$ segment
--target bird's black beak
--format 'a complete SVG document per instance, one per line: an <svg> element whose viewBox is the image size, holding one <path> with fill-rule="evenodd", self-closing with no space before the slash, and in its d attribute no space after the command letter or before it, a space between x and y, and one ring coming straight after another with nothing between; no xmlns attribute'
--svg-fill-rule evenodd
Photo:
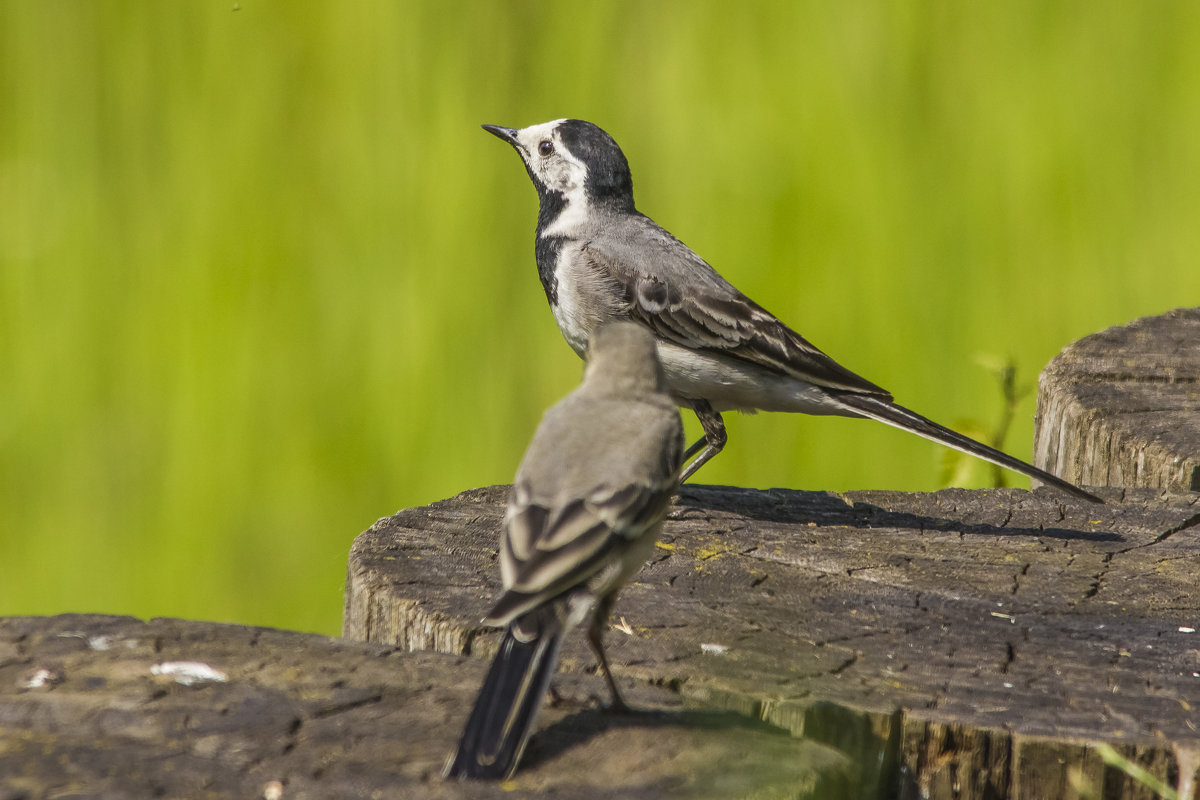
<svg viewBox="0 0 1200 800"><path fill-rule="evenodd" d="M480 126L486 131L505 141L514 147L518 145L517 138L518 130L516 129L502 126L485 124Z"/></svg>

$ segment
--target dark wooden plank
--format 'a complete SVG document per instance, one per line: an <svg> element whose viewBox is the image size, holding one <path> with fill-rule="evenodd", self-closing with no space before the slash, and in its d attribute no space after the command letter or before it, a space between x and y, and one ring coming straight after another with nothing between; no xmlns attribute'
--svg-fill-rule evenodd
<svg viewBox="0 0 1200 800"><path fill-rule="evenodd" d="M587 701L596 681L585 675L564 675L558 686L565 699L545 711L520 773L509 784L445 783L439 778L486 666L479 660L268 629L179 620L70 615L38 618L0 618L0 799L70 798L141 799L153 797L318 799L355 798L509 798L534 794L574 798L695 796L722 799L780 789L794 797L850 797L852 780L846 759L831 749L795 739L763 723L725 711L684 709L677 694L648 686L637 689L636 700L659 711L626 717L600 713ZM184 686L161 665L197 661L225 676Z"/></svg>
<svg viewBox="0 0 1200 800"><path fill-rule="evenodd" d="M1052 360L1040 376L1034 456L1036 465L1079 484L1090 485L1161 488L1173 491L1200 491L1200 308L1184 308L1102 331L1071 344Z"/></svg>
<svg viewBox="0 0 1200 800"><path fill-rule="evenodd" d="M1191 777L1200 747L1200 632L1200 543L1200 495L1105 489L1106 507L1069 503L1050 490L826 493L688 486L670 516L656 557L624 592L615 612L631 631L608 634L618 679L628 687L659 686L676 691L685 701L742 712L841 749L858 763L865 789L936 798L1051 797L1037 786L1070 786L1073 779L1124 786L1122 776L1101 762L1089 745L1105 741L1170 778ZM498 637L476 623L499 588L493 559L507 487L490 487L384 519L359 537L351 552L344 634L347 637L488 657ZM564 672L591 671L593 661L581 641L564 649ZM1153 797L1135 782L1122 797Z"/></svg>

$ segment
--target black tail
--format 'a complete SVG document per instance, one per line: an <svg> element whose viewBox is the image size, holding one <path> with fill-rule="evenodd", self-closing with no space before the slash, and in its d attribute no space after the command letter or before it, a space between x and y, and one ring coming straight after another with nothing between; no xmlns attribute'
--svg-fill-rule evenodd
<svg viewBox="0 0 1200 800"><path fill-rule="evenodd" d="M842 403L862 415L907 431L1005 468L1015 471L1053 486L1076 497L1095 503L1104 503L1100 498L1059 477L938 424L912 411L881 397L847 392L831 392Z"/></svg>
<svg viewBox="0 0 1200 800"><path fill-rule="evenodd" d="M444 777L498 780L507 778L515 771L556 667L564 632L563 626L553 609L544 607L529 613L509 626L484 681L455 753L445 766Z"/></svg>

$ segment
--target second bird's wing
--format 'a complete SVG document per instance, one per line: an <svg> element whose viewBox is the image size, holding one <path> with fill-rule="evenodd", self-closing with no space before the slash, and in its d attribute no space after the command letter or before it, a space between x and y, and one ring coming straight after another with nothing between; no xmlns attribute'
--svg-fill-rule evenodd
<svg viewBox="0 0 1200 800"><path fill-rule="evenodd" d="M610 565L621 560L623 554L663 516L674 487L673 481L656 484L636 484L617 487L597 487L585 497L552 509L531 501L526 487L516 484L510 501L500 555L505 590L485 619L488 624L503 624L575 586L583 584Z"/></svg>

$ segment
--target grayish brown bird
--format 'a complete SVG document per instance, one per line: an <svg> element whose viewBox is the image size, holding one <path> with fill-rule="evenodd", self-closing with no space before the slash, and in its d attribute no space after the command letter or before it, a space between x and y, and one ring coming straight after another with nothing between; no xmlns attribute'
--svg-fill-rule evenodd
<svg viewBox="0 0 1200 800"><path fill-rule="evenodd" d="M557 665L562 639L570 629L586 621L588 637L618 709L625 706L603 650L603 631L618 591L648 559L678 480L684 441L678 409L666 390L653 336L644 328L626 321L599 326L591 335L582 385L546 412L521 463L508 502L499 555L503 592L483 622L507 628L455 753L446 764L445 777L500 779L513 774Z"/></svg>
<svg viewBox="0 0 1200 800"><path fill-rule="evenodd" d="M635 208L631 174L625 156L611 136L589 121L563 119L519 129L484 124L483 128L512 145L522 159L539 195L535 253L539 275L558 325L569 345L582 356L597 326L617 318L635 321L655 334L668 388L678 404L696 412L705 436L688 449L684 459L693 457L680 480L685 480L726 445L722 411L778 411L871 418L1026 475L1093 503L1102 500L1054 475L947 428L894 402L889 392L840 365L734 287L688 247Z"/></svg>

